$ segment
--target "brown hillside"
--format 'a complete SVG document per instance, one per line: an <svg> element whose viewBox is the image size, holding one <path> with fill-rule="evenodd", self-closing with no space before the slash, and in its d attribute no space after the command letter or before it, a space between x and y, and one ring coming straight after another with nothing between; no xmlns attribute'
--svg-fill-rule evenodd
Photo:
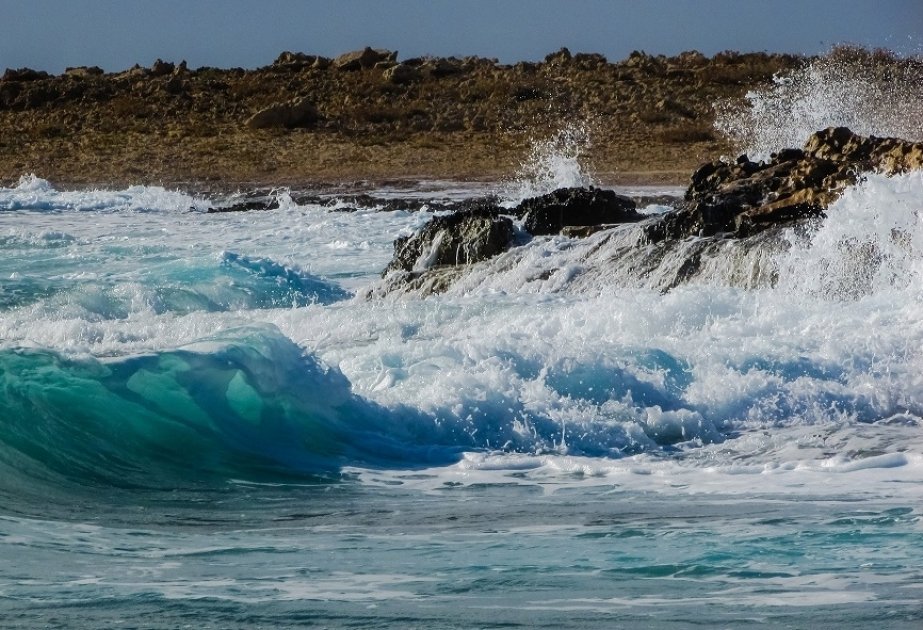
<svg viewBox="0 0 923 630"><path fill-rule="evenodd" d="M421 58L398 61L396 52L364 50L334 59L284 52L273 64L256 70L199 68L159 61L150 66L107 75L94 68L74 68L57 77L26 69L7 71L0 82L0 179L9 182L28 172L63 183L159 183L223 186L247 183L308 185L319 182L425 177L450 178L496 178L511 174L526 156L531 143L574 121L589 127L593 141L584 158L604 180L684 181L696 165L730 149L712 130L715 101L742 97L747 90L768 81L773 74L803 64L805 59L789 55L721 53L709 59L694 51L671 57L635 53L615 64L596 54L551 53L543 62L505 65L484 58Z"/></svg>

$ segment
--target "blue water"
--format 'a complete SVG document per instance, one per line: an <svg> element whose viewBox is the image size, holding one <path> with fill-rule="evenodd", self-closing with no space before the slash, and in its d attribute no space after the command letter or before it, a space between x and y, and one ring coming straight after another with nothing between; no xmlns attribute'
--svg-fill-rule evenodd
<svg viewBox="0 0 923 630"><path fill-rule="evenodd" d="M662 291L682 252L647 252L643 277L623 263L635 236L631 225L578 241L560 237L539 238L476 268L443 296L375 296L394 238L421 226L432 215L423 212L338 212L336 206L298 205L281 192L279 210L207 215L208 200L153 187L70 192L33 177L0 192L0 617L2 627L600 627L920 627L923 622L923 435L923 318L918 314L923 285L923 177L918 173L891 179L874 176L846 194L817 232L762 249L717 251L694 284ZM420 189L374 191L382 196L465 197L485 190L436 184ZM873 262L856 259L857 241L877 252Z"/></svg>

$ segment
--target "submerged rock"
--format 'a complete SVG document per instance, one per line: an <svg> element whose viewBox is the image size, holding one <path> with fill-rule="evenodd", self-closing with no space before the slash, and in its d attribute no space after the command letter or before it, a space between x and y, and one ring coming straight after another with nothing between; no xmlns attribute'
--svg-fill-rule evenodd
<svg viewBox="0 0 923 630"><path fill-rule="evenodd" d="M225 205L210 207L206 210L206 213L226 213L237 212L262 211L278 209L280 207L277 199L272 198L270 199L256 199L239 201Z"/></svg>

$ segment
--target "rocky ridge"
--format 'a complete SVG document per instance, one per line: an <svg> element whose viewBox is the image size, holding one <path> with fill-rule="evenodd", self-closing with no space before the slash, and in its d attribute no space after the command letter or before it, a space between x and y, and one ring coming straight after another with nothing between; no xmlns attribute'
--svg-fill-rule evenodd
<svg viewBox="0 0 923 630"><path fill-rule="evenodd" d="M436 218L410 237L403 237L395 243L395 257L385 271L382 293L401 292L433 293L445 290L473 264L496 256L532 238L551 234L582 238L622 223L640 223L641 236L632 248L661 260L670 250L682 248L684 259L680 261L665 290L696 276L703 252L720 250L722 243L735 241L750 249L776 236L781 228L823 219L829 206L867 171L890 175L923 169L923 144L892 138L863 137L841 126L812 133L803 148L782 150L765 162L752 162L744 154L732 162L716 161L701 166L692 176L688 189L672 211L650 216L639 213L635 202L608 190L589 188L563 189L522 202L514 208L489 207ZM654 268L645 262L648 273ZM624 254L637 258L634 251Z"/></svg>

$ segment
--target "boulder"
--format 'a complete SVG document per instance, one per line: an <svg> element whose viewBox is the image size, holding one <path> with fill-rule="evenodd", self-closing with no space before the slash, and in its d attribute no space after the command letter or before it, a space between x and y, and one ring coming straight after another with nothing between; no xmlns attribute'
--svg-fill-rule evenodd
<svg viewBox="0 0 923 630"><path fill-rule="evenodd" d="M373 68L377 63L386 62L396 63L397 55L397 51L391 51L367 47L362 50L353 51L336 57L333 61L333 66L337 69L343 71L354 71Z"/></svg>
<svg viewBox="0 0 923 630"><path fill-rule="evenodd" d="M293 128L313 126L319 119L319 115L315 106L305 98L299 98L287 102L275 104L257 112L246 121L247 126L254 129L277 128Z"/></svg>
<svg viewBox="0 0 923 630"><path fill-rule="evenodd" d="M411 83L420 79L420 72L415 68L406 64L397 64L385 70L383 75L384 79L392 83L400 85Z"/></svg>
<svg viewBox="0 0 923 630"><path fill-rule="evenodd" d="M284 51L275 59L272 65L278 68L282 68L288 70L300 70L304 68L317 68L322 69L327 67L331 64L331 59L317 55L313 55L297 52Z"/></svg>
<svg viewBox="0 0 923 630"><path fill-rule="evenodd" d="M519 204L511 213L523 219L523 229L534 235L560 234L565 227L580 227L608 225L638 221L644 217L637 212L635 201L617 194L613 191L591 187L587 188L565 188L537 197L527 199ZM571 231L578 234L582 231Z"/></svg>
<svg viewBox="0 0 923 630"><path fill-rule="evenodd" d="M658 242L666 239L717 235L745 237L773 227L822 216L829 205L836 200L845 188L855 183L862 172L875 171L891 175L923 167L923 144L894 138L863 137L839 126L811 134L803 149L787 149L774 154L768 162L755 163L743 154L733 162L717 161L705 164L694 173L681 208L665 215L644 229L649 241Z"/></svg>
<svg viewBox="0 0 923 630"><path fill-rule="evenodd" d="M394 257L386 269L384 275L394 271L413 272L423 272L443 266L454 266L471 264L493 257L508 249L513 239L514 231L512 220L500 214L500 209L492 206L484 206L479 208L436 217L411 236L397 238L394 244Z"/></svg>
<svg viewBox="0 0 923 630"><path fill-rule="evenodd" d="M66 67L64 74L67 76L77 78L87 78L91 77L102 76L104 73L103 69L97 66L81 66L79 67Z"/></svg>

